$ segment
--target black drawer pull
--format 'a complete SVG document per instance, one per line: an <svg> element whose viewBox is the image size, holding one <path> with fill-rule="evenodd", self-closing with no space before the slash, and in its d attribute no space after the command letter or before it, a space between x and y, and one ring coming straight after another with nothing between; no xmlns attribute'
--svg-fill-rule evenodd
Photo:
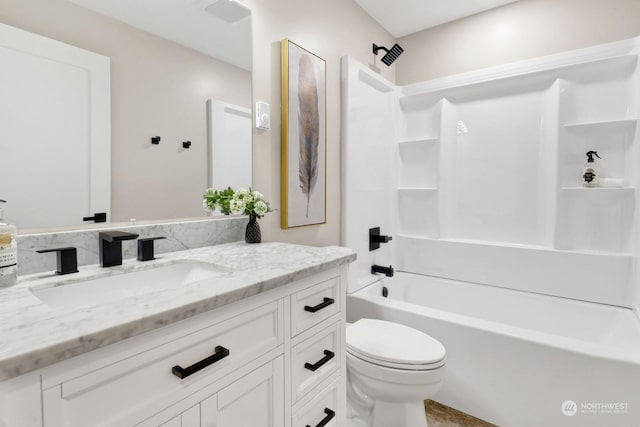
<svg viewBox="0 0 640 427"><path fill-rule="evenodd" d="M335 356L334 352L328 350L324 350L324 354L325 356L317 362L315 364L305 363L304 367L309 370L314 372L322 366L328 362Z"/></svg>
<svg viewBox="0 0 640 427"><path fill-rule="evenodd" d="M304 310L309 312L314 313L334 303L335 301L334 299L326 297L323 297L323 302L313 307L309 306L304 306Z"/></svg>
<svg viewBox="0 0 640 427"><path fill-rule="evenodd" d="M327 415L315 426L318 427L323 427L327 425L335 416L335 412L328 408L324 408L324 413ZM306 425L306 427L311 427L308 425Z"/></svg>
<svg viewBox="0 0 640 427"><path fill-rule="evenodd" d="M181 379L183 379L211 365L228 356L230 353L228 349L221 346L216 346L214 354L186 368L182 368L181 366L177 365L172 368L172 373Z"/></svg>

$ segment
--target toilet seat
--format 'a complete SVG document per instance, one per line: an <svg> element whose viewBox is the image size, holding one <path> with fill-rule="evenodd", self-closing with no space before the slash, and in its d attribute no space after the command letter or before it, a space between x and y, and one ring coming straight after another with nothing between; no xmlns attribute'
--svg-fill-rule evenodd
<svg viewBox="0 0 640 427"><path fill-rule="evenodd" d="M403 370L431 370L440 368L444 365L446 352L444 346L439 342L425 333L401 324L375 319L360 319L347 328L346 336L347 352L357 358L373 364L385 367Z"/></svg>
<svg viewBox="0 0 640 427"><path fill-rule="evenodd" d="M349 349L347 349L347 353L352 356L356 358L364 361L368 363L386 368L409 371L421 371L434 370L440 368L445 365L445 359L440 360L439 362L427 364L417 364L397 363L381 360L375 359Z"/></svg>

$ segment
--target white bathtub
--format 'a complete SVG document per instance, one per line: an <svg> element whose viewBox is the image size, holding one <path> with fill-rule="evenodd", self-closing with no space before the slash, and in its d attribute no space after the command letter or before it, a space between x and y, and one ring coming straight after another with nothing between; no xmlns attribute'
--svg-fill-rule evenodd
<svg viewBox="0 0 640 427"><path fill-rule="evenodd" d="M443 388L433 399L485 420L505 427L606 426L640 427L640 321L633 311L627 309L407 273L397 273L394 278L382 280L347 296L347 317L350 322L366 317L395 321L421 330L439 340L447 348L447 371ZM383 285L388 288L388 298L382 296Z"/></svg>

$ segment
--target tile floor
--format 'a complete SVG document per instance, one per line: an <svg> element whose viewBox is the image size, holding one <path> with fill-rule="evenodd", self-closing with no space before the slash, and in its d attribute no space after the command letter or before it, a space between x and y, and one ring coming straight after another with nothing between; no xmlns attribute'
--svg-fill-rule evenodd
<svg viewBox="0 0 640 427"><path fill-rule="evenodd" d="M465 413L431 400L425 400L425 407L429 427L496 427L495 425L479 419Z"/></svg>

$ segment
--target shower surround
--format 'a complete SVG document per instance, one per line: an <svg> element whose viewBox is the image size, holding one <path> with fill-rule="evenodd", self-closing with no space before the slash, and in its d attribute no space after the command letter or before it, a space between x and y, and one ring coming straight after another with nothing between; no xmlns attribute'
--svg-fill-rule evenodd
<svg viewBox="0 0 640 427"><path fill-rule="evenodd" d="M343 91L343 244L358 251L358 259L350 271L350 292L355 293L380 279L369 272L371 264L392 265L399 271L463 282L479 287L473 304L491 306L491 294L484 285L611 306L628 320L629 341L640 341L640 278L637 271L638 241L637 217L640 152L637 129L640 95L638 59L640 39L633 39L409 85L399 88L350 58L342 58ZM496 405L521 405L545 390L532 384L518 384L514 378L513 392L494 396L511 395L512 402L487 398L475 416L500 413ZM587 188L581 186L585 152L597 151L602 158L597 165L601 178L610 178L623 186ZM378 226L394 240L369 253L367 229ZM465 411L465 402L456 400L455 382L444 383L444 403ZM487 394L491 385L480 381L481 375L467 385ZM629 380L639 382L640 355ZM383 319L387 310L360 311L363 316L377 313ZM473 352L460 359L473 366ZM582 425L603 420L581 418ZM354 302L367 295L360 292L350 299ZM424 320L426 333L433 323ZM437 337L447 347L446 335ZM535 310L524 306L511 310ZM541 384L546 370L540 368ZM359 314L350 311L350 320ZM394 293L392 280L388 292ZM516 340L528 340L525 334ZM500 376L499 370L488 375ZM555 319L561 327L561 316Z"/></svg>

